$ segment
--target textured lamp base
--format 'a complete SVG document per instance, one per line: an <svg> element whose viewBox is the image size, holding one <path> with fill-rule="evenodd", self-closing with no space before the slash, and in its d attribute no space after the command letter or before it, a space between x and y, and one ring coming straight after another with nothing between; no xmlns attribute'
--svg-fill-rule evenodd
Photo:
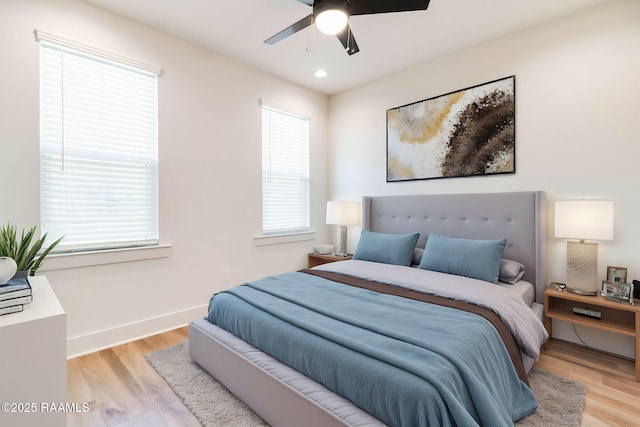
<svg viewBox="0 0 640 427"><path fill-rule="evenodd" d="M571 241L567 241L567 286L566 290L575 294L593 296L597 295L597 243L590 243Z"/></svg>
<svg viewBox="0 0 640 427"><path fill-rule="evenodd" d="M336 252L336 256L342 257L346 257L347 255L347 226L341 224L340 229L340 245L339 252Z"/></svg>

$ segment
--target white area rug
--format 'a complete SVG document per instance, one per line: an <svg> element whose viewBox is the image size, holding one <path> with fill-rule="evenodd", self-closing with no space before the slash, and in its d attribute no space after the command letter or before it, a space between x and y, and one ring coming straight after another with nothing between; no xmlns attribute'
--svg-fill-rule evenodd
<svg viewBox="0 0 640 427"><path fill-rule="evenodd" d="M145 357L204 427L220 427L224 426L243 427L269 426L269 425L192 360L189 355L187 341L174 346L166 348L147 354ZM553 426L558 427L579 426L586 389L581 383L535 368L529 373L529 382L538 402L538 408L535 413L517 422L515 426L522 427L538 426L543 427Z"/></svg>

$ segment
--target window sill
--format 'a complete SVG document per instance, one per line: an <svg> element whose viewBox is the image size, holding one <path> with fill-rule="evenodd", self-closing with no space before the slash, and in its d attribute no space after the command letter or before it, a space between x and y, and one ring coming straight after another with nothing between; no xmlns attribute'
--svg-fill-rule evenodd
<svg viewBox="0 0 640 427"><path fill-rule="evenodd" d="M112 264L170 257L171 247L169 243L155 246L114 249L60 254L54 254L47 256L38 272L84 267Z"/></svg>
<svg viewBox="0 0 640 427"><path fill-rule="evenodd" d="M316 231L309 231L307 232L298 233L275 235L263 235L255 237L255 246L264 246L281 244L297 242L315 240Z"/></svg>

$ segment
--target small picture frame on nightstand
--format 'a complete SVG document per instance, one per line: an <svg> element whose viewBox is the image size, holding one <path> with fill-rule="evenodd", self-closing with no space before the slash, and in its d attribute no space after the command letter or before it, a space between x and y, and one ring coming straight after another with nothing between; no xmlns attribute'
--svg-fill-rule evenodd
<svg viewBox="0 0 640 427"><path fill-rule="evenodd" d="M607 281L603 281L602 286L602 293L603 297L609 300L634 305L634 298L633 293L634 286L633 284L617 282Z"/></svg>
<svg viewBox="0 0 640 427"><path fill-rule="evenodd" d="M627 268L621 267L608 266L607 268L606 281L611 282L617 282L626 283L627 279Z"/></svg>

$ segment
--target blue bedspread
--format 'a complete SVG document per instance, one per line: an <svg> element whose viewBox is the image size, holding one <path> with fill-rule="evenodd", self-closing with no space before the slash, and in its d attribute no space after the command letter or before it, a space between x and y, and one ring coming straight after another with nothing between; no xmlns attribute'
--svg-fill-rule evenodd
<svg viewBox="0 0 640 427"><path fill-rule="evenodd" d="M506 426L534 411L537 406L534 396L526 384L519 380L504 346L494 327L482 317L454 309L378 293L337 283L318 277L296 272L266 278L239 286L215 295L210 302L208 320L327 387L390 426Z"/></svg>

